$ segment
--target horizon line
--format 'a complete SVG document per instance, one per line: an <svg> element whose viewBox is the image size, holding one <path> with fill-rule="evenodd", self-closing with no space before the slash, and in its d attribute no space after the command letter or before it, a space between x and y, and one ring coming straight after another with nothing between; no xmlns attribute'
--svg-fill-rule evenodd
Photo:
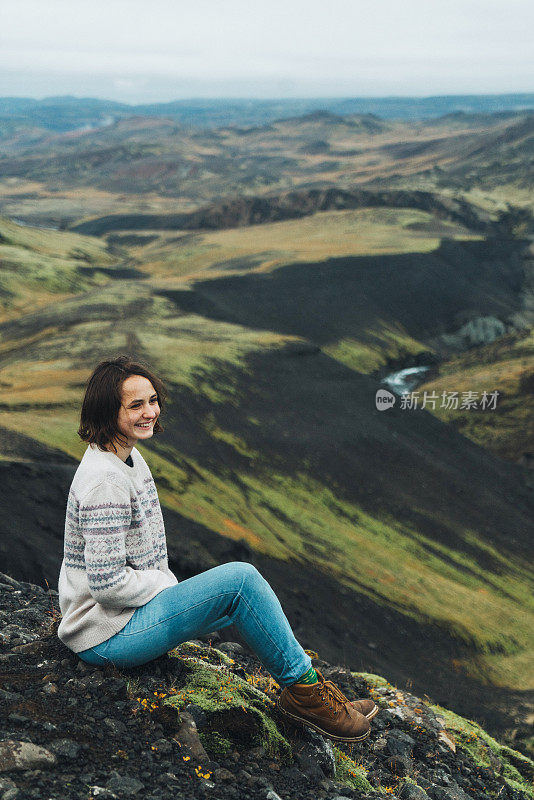
<svg viewBox="0 0 534 800"><path fill-rule="evenodd" d="M300 100L304 101L321 100L394 100L406 99L429 100L447 98L502 97L534 97L534 92L518 91L507 91L505 92L478 92L439 94L386 94L382 95L372 94L366 95L362 94L354 95L347 94L331 95L298 95L290 96L284 95L264 97L252 95L243 96L219 95L178 97L172 100L124 101L115 100L111 98L92 94L84 95L64 94L39 96L20 94L0 95L0 100L12 100L23 99L38 102L69 99L78 100L97 100L129 106L211 101L232 101L280 102Z"/></svg>

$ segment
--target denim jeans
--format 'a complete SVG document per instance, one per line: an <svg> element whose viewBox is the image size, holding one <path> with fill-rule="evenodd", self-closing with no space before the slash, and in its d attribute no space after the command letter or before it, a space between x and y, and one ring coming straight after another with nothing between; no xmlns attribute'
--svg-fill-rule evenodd
<svg viewBox="0 0 534 800"><path fill-rule="evenodd" d="M137 666L157 658L181 643L234 624L247 644L278 683L283 686L292 684L310 668L311 660L297 641L274 591L253 565L245 562L231 562L208 570L163 590L145 605L138 608L124 628L101 644L78 653L82 660L93 665L111 663L120 668Z"/></svg>

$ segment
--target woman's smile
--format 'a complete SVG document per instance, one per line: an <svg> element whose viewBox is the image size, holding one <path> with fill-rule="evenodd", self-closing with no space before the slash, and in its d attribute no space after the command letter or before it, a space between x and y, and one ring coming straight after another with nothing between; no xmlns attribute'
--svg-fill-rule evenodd
<svg viewBox="0 0 534 800"><path fill-rule="evenodd" d="M131 375L123 382L121 390L121 405L118 416L117 426L120 432L126 437L128 445L131 449L140 438L144 440L152 436L154 425L160 414L158 396L151 382L145 377L138 375Z"/></svg>

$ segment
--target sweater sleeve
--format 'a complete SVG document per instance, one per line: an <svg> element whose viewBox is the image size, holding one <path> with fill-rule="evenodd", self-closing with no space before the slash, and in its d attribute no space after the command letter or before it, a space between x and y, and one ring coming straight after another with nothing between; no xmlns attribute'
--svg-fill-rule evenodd
<svg viewBox="0 0 534 800"><path fill-rule="evenodd" d="M129 489L107 481L100 484L89 492L80 503L79 514L79 523L84 541L84 557L90 594L103 607L113 608L136 607L144 605L160 591L175 583L164 572L158 569L135 570L126 563L126 535L129 529L131 520L131 505Z"/></svg>

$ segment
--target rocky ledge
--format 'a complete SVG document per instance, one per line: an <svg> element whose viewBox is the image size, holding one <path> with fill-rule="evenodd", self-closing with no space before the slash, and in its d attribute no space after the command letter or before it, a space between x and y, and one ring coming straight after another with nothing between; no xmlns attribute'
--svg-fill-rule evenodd
<svg viewBox="0 0 534 800"><path fill-rule="evenodd" d="M525 800L532 797L533 762L522 754L496 742L476 724L395 687L379 676L355 673L314 658L313 663L351 698L372 695L381 709L373 720L371 737L356 747L337 746L312 731L286 724L274 706L279 689L254 656L237 643L221 642L218 635L186 643L148 665L128 670L87 666L60 642L56 634L59 615L56 592L0 575L0 799L5 800L47 799L82 800L136 797L156 800L202 798L248 798L306 800L375 799L381 795L402 800Z"/></svg>

